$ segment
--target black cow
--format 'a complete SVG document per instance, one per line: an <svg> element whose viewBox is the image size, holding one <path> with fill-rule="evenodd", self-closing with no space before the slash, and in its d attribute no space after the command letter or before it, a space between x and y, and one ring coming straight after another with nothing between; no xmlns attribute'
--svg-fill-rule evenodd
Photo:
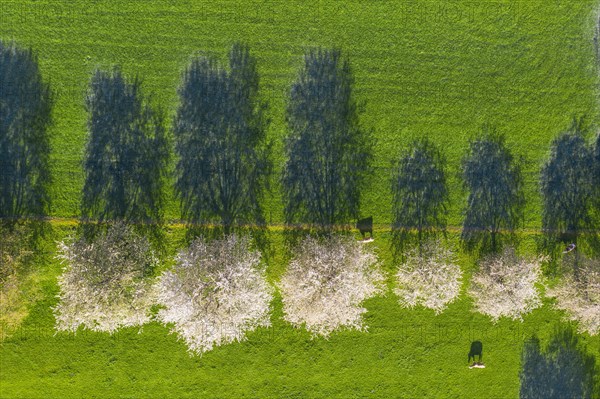
<svg viewBox="0 0 600 399"><path fill-rule="evenodd" d="M482 342L480 341L476 341L472 342L469 354L468 361L469 362L471 361L471 357L475 362L475 356L478 356L479 360L479 362L481 362L482 356Z"/></svg>
<svg viewBox="0 0 600 399"><path fill-rule="evenodd" d="M367 231L370 235L371 240L373 237L373 217L371 216L366 218L358 220L356 227L360 232L364 241L365 237Z"/></svg>

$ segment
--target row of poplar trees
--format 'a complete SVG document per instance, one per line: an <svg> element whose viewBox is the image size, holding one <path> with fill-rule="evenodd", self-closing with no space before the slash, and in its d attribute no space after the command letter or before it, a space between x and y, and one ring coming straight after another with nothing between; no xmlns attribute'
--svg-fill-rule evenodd
<svg viewBox="0 0 600 399"><path fill-rule="evenodd" d="M175 191L181 205L183 219L191 226L216 226L226 234L241 226L265 226L264 196L273 181L273 143L268 138L267 103L260 98L257 62L245 44L233 44L226 67L212 57L198 56L186 67L178 92L179 104L171 129L167 129L165 111L152 105L142 92L140 79L127 80L118 67L108 71L97 70L93 75L84 101L88 112L88 133L84 162L85 179L81 210L84 221L122 220L140 225L161 224L165 183L170 181L170 158L174 140L175 158ZM291 87L286 111L288 130L284 145L286 159L280 181L285 205L286 225L297 225L324 232L347 225L359 216L361 193L370 174L375 144L372 132L358 121L362 109L353 96L354 81L349 61L338 49L311 49L305 54L303 66ZM0 40L0 217L6 221L49 213L49 138L53 94L49 84L43 81L33 52ZM485 246L494 249L522 223L525 200L522 175L523 159L513 156L503 135L487 124L471 142L461 164L462 179L468 194L462 233L463 240L471 247ZM584 230L592 230L598 204L600 181L600 139L593 146L585 143L586 128L581 120L575 120L570 128L552 142L550 157L541 170L544 231L563 241L575 241ZM438 146L424 137L412 142L394 165L391 186L393 194L393 235L397 244L422 239L445 229L448 204L446 161Z"/></svg>

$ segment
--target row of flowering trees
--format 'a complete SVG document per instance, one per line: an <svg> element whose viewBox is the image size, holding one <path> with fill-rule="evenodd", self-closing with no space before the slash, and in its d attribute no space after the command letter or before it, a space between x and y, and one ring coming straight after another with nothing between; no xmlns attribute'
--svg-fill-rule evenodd
<svg viewBox="0 0 600 399"><path fill-rule="evenodd" d="M143 95L140 79L128 80L118 67L109 71L97 70L93 75L84 101L88 114L88 133L84 163L85 178L81 206L82 218L87 221L122 220L144 225L161 222L165 184L170 178L171 138L175 146L175 191L180 202L183 219L191 225L218 225L226 234L243 225L265 226L264 197L273 181L273 142L267 138L267 104L260 96L258 66L247 45L235 44L231 49L227 66L212 57L198 56L185 69L178 92L180 101L170 129L166 127L166 114ZM354 80L349 60L339 50L315 49L306 52L301 70L291 87L286 113L288 133L284 141L285 161L280 179L286 224L327 231L349 224L360 215L360 201L370 173L375 142L373 132L359 122L363 105L358 103L353 92ZM49 84L43 82L34 54L11 43L0 42L0 161L0 216L3 220L45 214L49 209L49 148L48 129L51 123L52 91ZM512 153L504 136L487 124L471 142L461 164L462 181L468 192L461 235L467 246L499 250L502 240L521 225L525 200L522 172L523 160ZM577 119L570 128L552 142L550 154L539 175L543 207L542 228L550 237L574 243L582 232L595 230L595 218L600 207L600 139L588 146L585 139L589 127ZM421 243L430 233L445 229L449 195L445 157L436 144L424 138L411 143L395 163L391 184L393 196L392 229L396 246L414 239Z"/></svg>
<svg viewBox="0 0 600 399"><path fill-rule="evenodd" d="M91 242L84 239L60 243L60 256L65 262L65 272L59 277L60 299L54 309L57 329L75 332L82 326L97 331L113 332L122 327L139 326L154 320L166 325L184 341L191 354L201 354L228 343L245 340L248 332L271 325L275 289L269 281L260 253L252 248L248 237L233 235L208 242L199 237L177 255L174 266L153 277L158 262L148 241L123 224L117 224ZM363 302L372 296L385 294L385 276L374 253L364 244L336 234L325 238L307 237L296 249L286 271L275 284L281 296L284 320L294 326L325 337L340 329L366 330ZM596 369L594 356L588 353L581 339L569 328L558 328L544 350L535 336L524 344L521 357L520 398L557 397L594 397ZM488 255L480 261L480 269L473 276L468 291L475 309L496 321L501 317L517 319L541 305L540 284L542 258L528 259L519 256L510 248L499 255ZM462 283L462 273L451 251L434 241L427 241L425 245L408 252L396 271L394 291L402 307L424 306L438 313L459 296ZM579 263L584 273L596 270L595 283L578 292L581 287L568 279L546 293L557 298L556 307L565 310L570 318L578 321L581 330L593 334L600 332L598 305L600 289L595 261L585 259ZM573 254L564 259L565 267L573 266ZM158 305L158 311L151 312L152 305Z"/></svg>
<svg viewBox="0 0 600 399"><path fill-rule="evenodd" d="M194 241L188 250L181 253L174 269L163 273L156 284L149 281L157 262L150 245L127 228L61 246L61 255L68 264L60 280L61 296L56 312L59 328L72 330L81 325L109 332L121 326L142 324L149 320L148 307L157 301L164 307L156 316L165 323L171 323L194 351L204 351L220 343L242 338L244 331L268 324L272 293L257 253L250 251L248 241L227 235L242 224L265 225L262 204L272 174L272 143L266 139L266 104L260 99L256 62L245 45L233 45L227 69L211 58L195 58L185 71L179 93L180 104L174 119L176 193L181 202L183 216L191 225L217 223L227 238L211 242ZM339 51L318 49L305 54L303 67L292 87L287 111L288 133L285 143L286 160L281 181L284 191L286 224L300 224L327 233L359 216L361 194L373 159L373 134L359 123L360 108L353 96L353 81L349 61ZM150 104L142 94L140 80L128 81L117 67L111 71L95 71L86 98L89 132L84 162L85 176L81 213L85 221L119 220L146 227L161 220L163 194L171 150L164 112ZM518 227L524 208L522 160L513 156L503 136L487 125L471 142L460 166L464 184L469 193L461 237L468 247L490 249L492 254L483 258L468 288L476 309L496 320L503 316L517 318L542 304L537 286L542 259L522 259L509 247L501 253L502 240ZM411 145L396 163L391 185L393 193L393 240L401 255L394 290L403 306L423 305L440 312L459 295L463 274L443 245L429 239L445 227L448 196L444 156L436 145L422 138ZM312 239L303 242L280 283L286 321L325 336L341 326L362 328L362 301L382 291L382 275L372 254L334 235L324 242ZM543 228L551 236L574 242L582 231L593 228L600 160L599 144L587 145L583 121L577 121L552 143L551 156L540 172L544 203ZM47 206L47 134L48 118L33 119L36 123L26 124L27 117L50 108L49 86L38 85L39 106L24 109L23 94L34 90L2 91L6 124L0 126L3 155L2 216L32 215ZM557 304L588 333L598 332L598 268L595 261L576 258L561 282L546 292L557 298ZM2 81L14 81L12 75L18 68L9 62L35 64L31 52L23 52L11 44L2 46ZM37 67L32 67L29 83L41 82ZM415 239L419 242L413 251L405 245ZM32 161L37 150L43 156ZM223 333L223 324L233 326Z"/></svg>
<svg viewBox="0 0 600 399"><path fill-rule="evenodd" d="M64 272L59 278L59 302L54 308L57 330L76 332L80 327L111 333L122 327L140 326L154 319L170 326L187 344L191 352L200 353L210 350L215 346L244 339L246 332L271 325L271 305L275 290L267 279L265 264L259 251L252 248L249 237L234 234L208 241L199 237L176 256L175 265L156 276L157 258L148 240L123 223L117 223L91 240L86 238L59 243L59 257L64 263ZM334 236L327 239L306 238L299 246L286 272L276 284L283 299L284 319L296 327L304 327L312 333L327 336L333 331L343 328L363 329L362 314L367 311L360 305L363 301L383 291L383 277L374 254L349 237ZM159 311L152 316L151 308L155 304L159 305Z"/></svg>
<svg viewBox="0 0 600 399"><path fill-rule="evenodd" d="M244 340L247 332L271 324L272 303L276 287L282 299L284 320L294 326L325 337L340 329L367 329L362 316L366 311L362 302L377 295L385 295L387 278L372 248L347 236L307 237L294 249L288 268L274 284L267 277L265 263L259 251L253 248L248 236L232 234L220 239L206 240L198 237L176 256L174 266L157 274L159 262L148 240L123 223L117 223L93 239L70 240L59 244L59 256L64 263L64 272L59 278L59 302L54 308L57 329L75 332L81 326L97 331L113 332L122 327L137 326L156 320L167 325L185 341L191 352L202 353L222 344ZM543 258L525 258L506 248L503 253L484 257L468 286L467 292L475 310L490 317L494 323L503 317L518 320L541 305L541 266ZM452 252L437 241L429 241L424 246L407 253L394 275L394 293L402 307L422 306L440 313L461 294L463 283L463 273ZM567 280L545 292L556 299L556 308L565 310L567 317L579 323L580 330L592 334L600 332L598 320L599 289L597 276L594 284L581 293L574 282ZM152 305L159 305L159 312L151 313ZM595 261L585 260L585 268ZM573 259L566 256L565 265Z"/></svg>

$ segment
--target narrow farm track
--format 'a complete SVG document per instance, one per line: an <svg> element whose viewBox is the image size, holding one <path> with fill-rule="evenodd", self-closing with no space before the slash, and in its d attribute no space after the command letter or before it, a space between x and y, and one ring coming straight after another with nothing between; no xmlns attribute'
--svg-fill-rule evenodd
<svg viewBox="0 0 600 399"><path fill-rule="evenodd" d="M49 223L53 226L62 227L75 227L81 223L80 219L73 217L39 217L34 220L41 221ZM291 229L295 229L306 230L307 226L295 226L289 227L282 223L271 223L266 226L269 231L280 232ZM534 228L520 228L512 231L519 235L534 236L543 234L542 230ZM188 227L186 223L180 220L167 220L162 226L166 228L180 229L184 229ZM373 224L373 230L380 233L386 233L391 232L391 226L382 224ZM461 226L447 226L446 231L450 233L459 233L463 230ZM600 233L600 229L583 231L582 234L596 234ZM218 227L214 224L205 224L203 225L195 225L195 227L205 227L209 228ZM336 230L343 231L348 231L347 226L338 226ZM511 231L502 229L499 233L508 233ZM252 226L243 226L247 228ZM110 221L105 222L110 224Z"/></svg>

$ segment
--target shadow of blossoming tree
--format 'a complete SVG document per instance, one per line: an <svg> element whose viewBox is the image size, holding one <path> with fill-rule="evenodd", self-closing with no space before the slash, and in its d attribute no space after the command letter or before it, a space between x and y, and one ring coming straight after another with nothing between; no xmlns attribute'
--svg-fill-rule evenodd
<svg viewBox="0 0 600 399"><path fill-rule="evenodd" d="M176 167L176 193L181 202L182 216L187 222L192 236L197 234L210 235L211 231L201 226L215 224L220 228L211 230L218 235L222 232L227 234L250 225L259 229L253 229L255 234L259 236L266 223L262 206L264 194L268 188L272 169L270 142L266 138L267 119L265 113L267 104L259 98L259 76L255 59L250 53L248 46L235 43L229 54L229 71L225 70L215 59L201 56L194 59L186 69L179 92L180 103L174 123L175 149L178 159Z"/></svg>
<svg viewBox="0 0 600 399"><path fill-rule="evenodd" d="M22 49L15 44L0 41L0 221L9 227L18 221L24 219L38 219L49 213L50 203L49 186L51 182L49 166L50 146L48 131L52 121L51 113L53 102L53 95L49 84L44 82L39 69L36 55L30 50Z"/></svg>
<svg viewBox="0 0 600 399"><path fill-rule="evenodd" d="M541 350L539 338L533 337L530 341L526 342L522 352L522 361L520 375L520 399L544 398L548 399L561 398L594 398L594 381L597 371L594 356L587 353L578 336L569 328L558 328L550 340L545 350Z"/></svg>
<svg viewBox="0 0 600 399"><path fill-rule="evenodd" d="M445 170L445 161L439 149L430 141L426 139L421 139L412 143L411 147L405 152L395 166L392 181L393 205L392 203L393 215L392 229L393 237L393 248L397 254L416 238L420 249L425 239L434 234L445 229L448 199L448 191Z"/></svg>
<svg viewBox="0 0 600 399"><path fill-rule="evenodd" d="M522 160L515 158L506 144L505 136L498 133L490 126L484 125L480 136L471 141L468 152L462 162L462 175L465 187L469 192L461 236L468 249L478 248L485 252L489 251L496 252L501 245L502 231L507 230L511 233L523 219L523 209L525 201L521 168Z"/></svg>
<svg viewBox="0 0 600 399"><path fill-rule="evenodd" d="M300 225L324 233L329 233L338 227L347 226L359 216L361 189L369 172L372 158L373 140L371 132L359 124L359 107L353 96L354 81L349 61L338 49L318 49L309 50L304 57L304 64L291 89L287 111L288 135L285 141L286 162L284 167L282 182L285 204L285 219L288 226Z"/></svg>
<svg viewBox="0 0 600 399"><path fill-rule="evenodd" d="M133 224L139 229L146 230L158 234L162 220L163 188L169 156L169 143L164 124L164 117L162 111L153 109L145 99L141 91L141 82L137 77L130 82L125 78L119 68L115 67L112 71L97 70L92 77L86 99L86 106L88 113L88 135L85 153L84 167L85 177L81 209L84 222L103 222L117 220Z"/></svg>

